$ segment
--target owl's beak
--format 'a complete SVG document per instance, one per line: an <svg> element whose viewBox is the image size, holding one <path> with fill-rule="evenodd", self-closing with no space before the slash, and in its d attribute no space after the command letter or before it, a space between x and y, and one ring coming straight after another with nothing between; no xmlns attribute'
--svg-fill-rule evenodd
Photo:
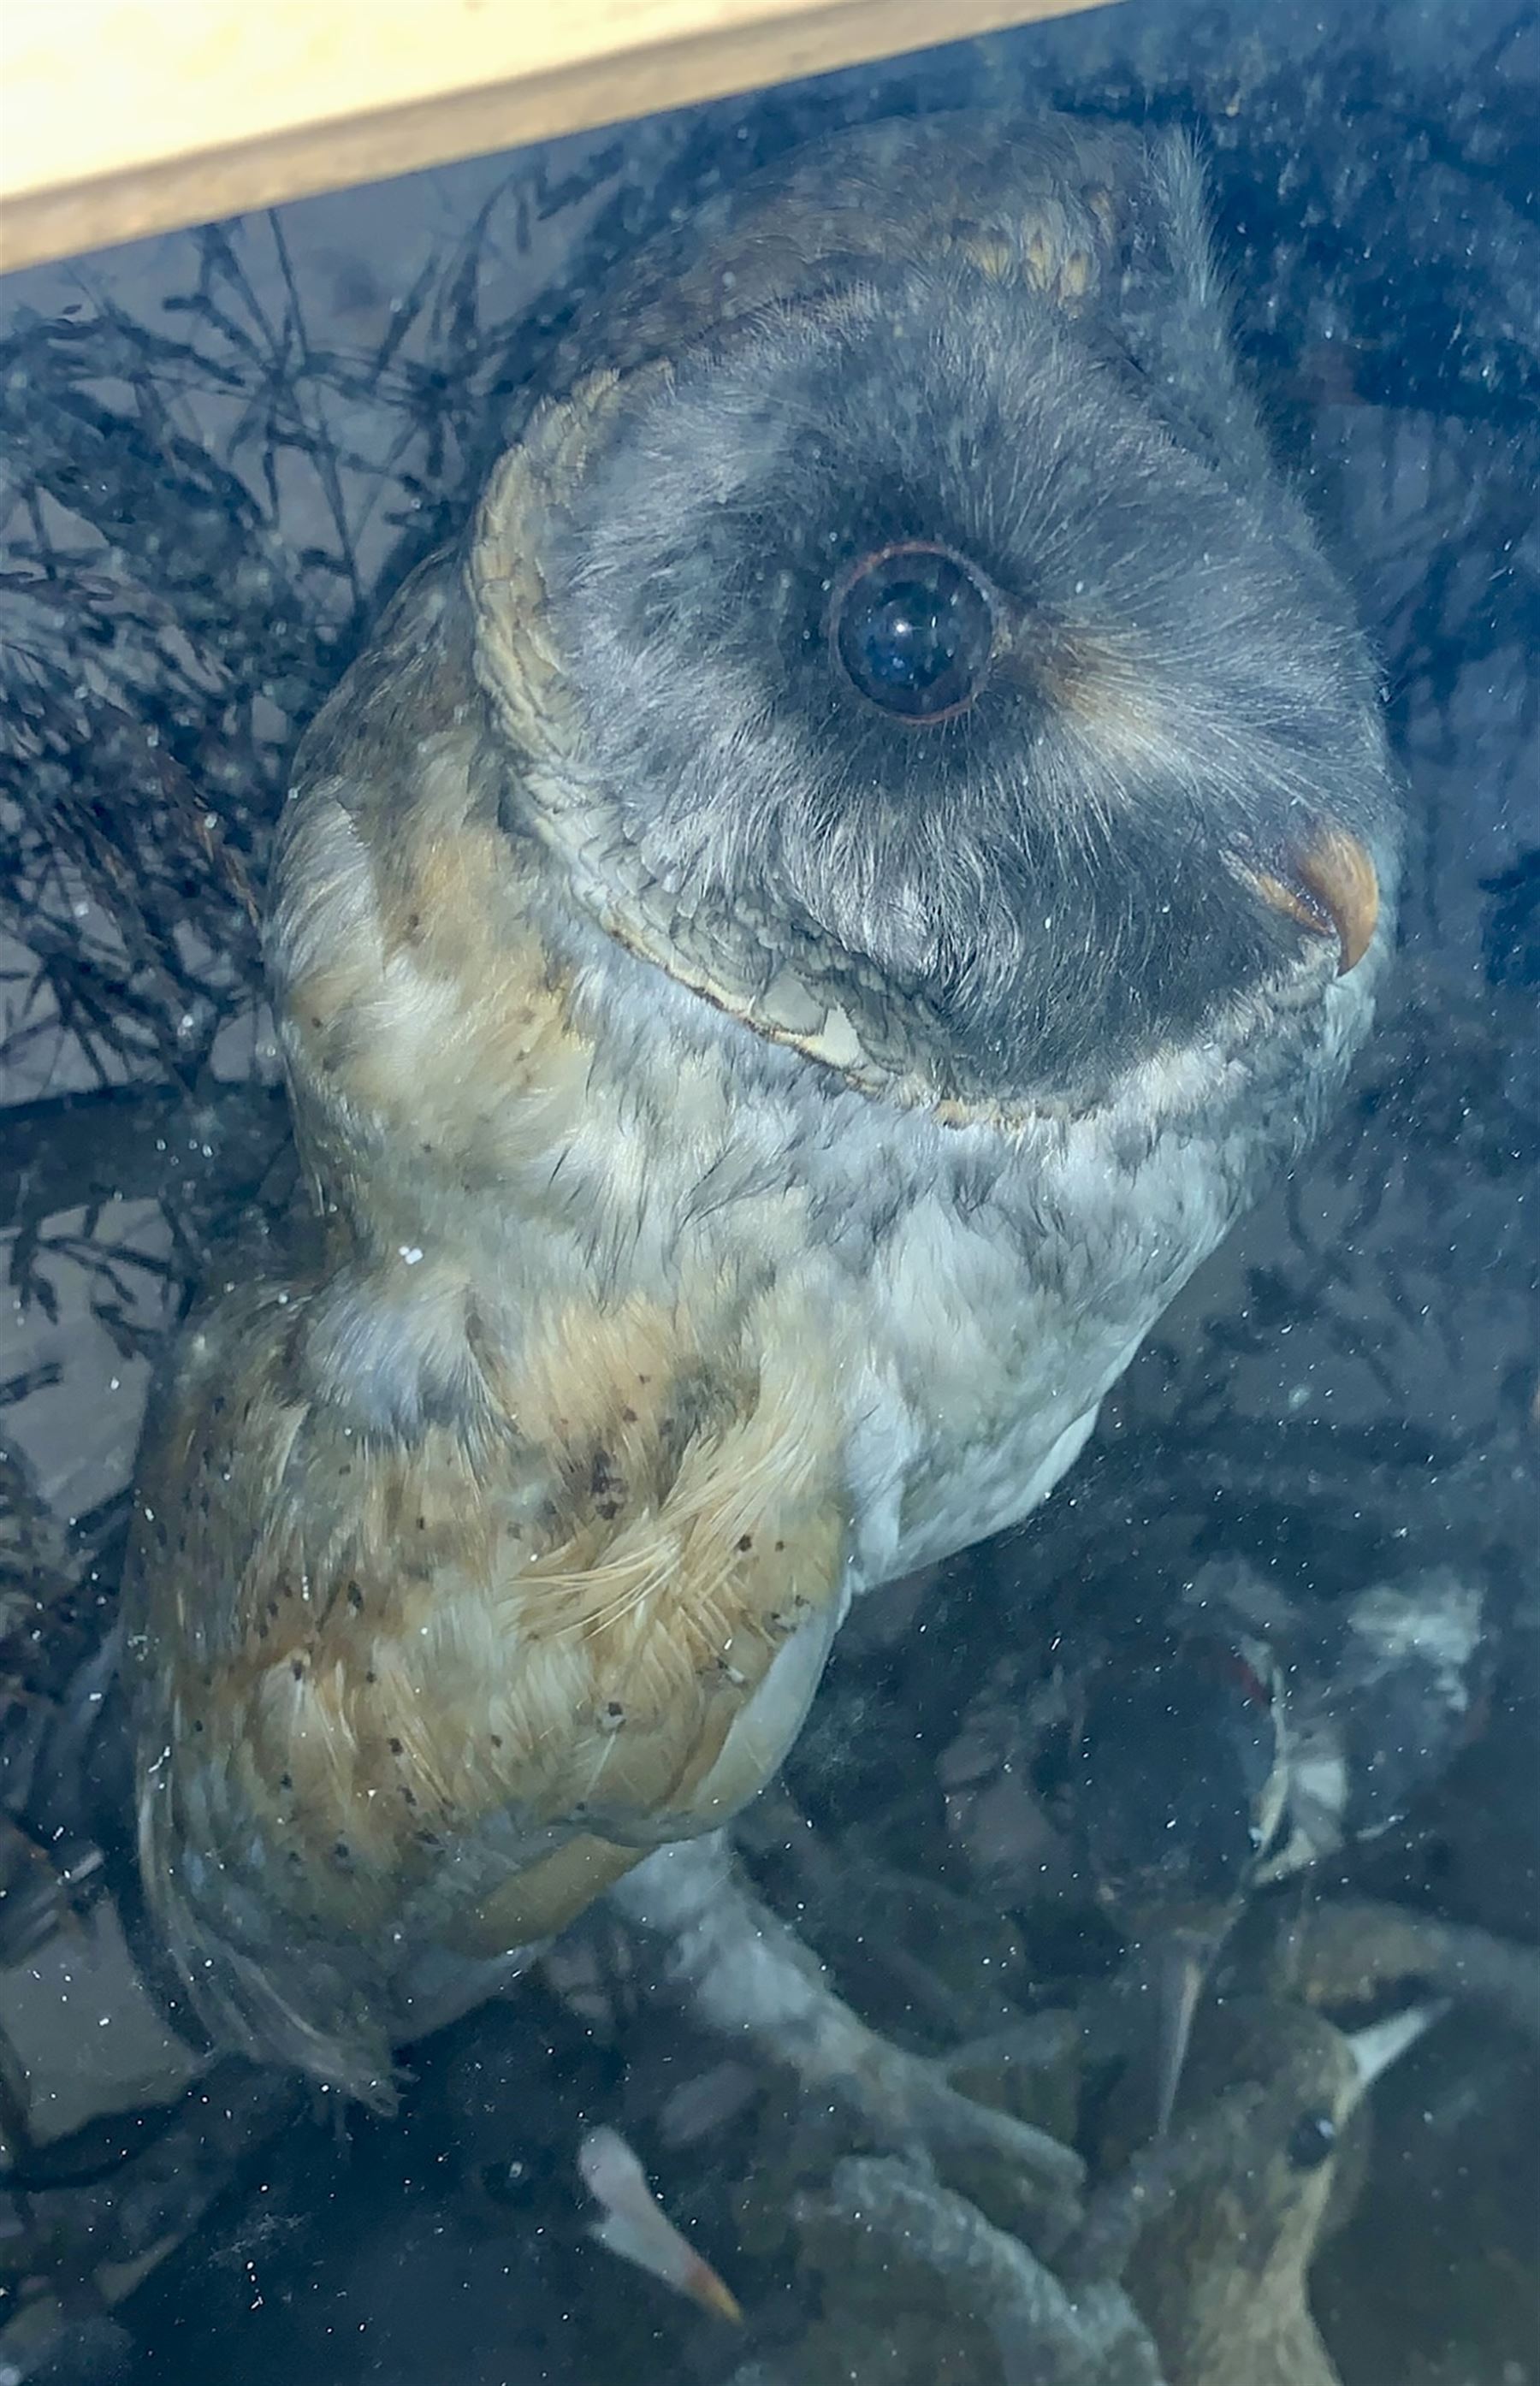
<svg viewBox="0 0 1540 2386"><path fill-rule="evenodd" d="M1264 871L1252 873L1254 883L1264 900L1314 934L1336 936L1339 950L1338 975L1348 973L1363 957L1373 936L1379 911L1379 886L1373 861L1362 843L1345 830L1330 825L1319 830L1310 842L1290 856L1287 875Z"/></svg>

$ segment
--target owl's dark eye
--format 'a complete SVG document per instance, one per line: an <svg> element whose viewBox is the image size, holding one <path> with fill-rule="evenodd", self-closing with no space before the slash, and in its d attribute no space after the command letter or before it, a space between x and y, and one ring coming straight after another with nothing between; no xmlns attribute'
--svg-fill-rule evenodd
<svg viewBox="0 0 1540 2386"><path fill-rule="evenodd" d="M1292 2131L1285 2150L1291 2166L1299 2170L1311 2170L1320 2166L1334 2152L1337 2137L1335 2125L1330 2115L1322 2110L1302 2116Z"/></svg>
<svg viewBox="0 0 1540 2386"><path fill-rule="evenodd" d="M995 606L980 576L966 562L941 547L917 541L883 549L860 562L836 593L831 624L834 652L854 687L871 703L901 721L921 726L955 716L973 702L988 672L995 634Z"/></svg>

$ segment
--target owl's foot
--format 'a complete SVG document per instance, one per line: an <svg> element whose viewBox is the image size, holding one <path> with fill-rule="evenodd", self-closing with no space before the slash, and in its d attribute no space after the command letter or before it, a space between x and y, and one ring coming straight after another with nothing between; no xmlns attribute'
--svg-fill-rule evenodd
<svg viewBox="0 0 1540 2386"><path fill-rule="evenodd" d="M976 2201L998 2224L1032 2237L1049 2228L1057 2235L1076 2212L1083 2167L1077 2155L1037 2125L976 2098L958 2083L1008 2060L1013 2049L1025 2058L1037 2025L940 2059L910 2053L871 2028L831 1989L811 1952L752 1893L720 1837L670 1846L649 1858L612 1894L630 1917L666 1942L662 1976L711 2026L732 2039L750 2039L769 2057L793 2071L811 2094L845 2106L883 2152L904 2152Z"/></svg>
<svg viewBox="0 0 1540 2386"><path fill-rule="evenodd" d="M843 2354L840 2375L875 2376L892 2344L876 2342L868 2277L880 2280L889 2328L895 2286L917 2313L945 2312L956 2328L982 2327L991 2340L1004 2386L1160 2386L1160 2367L1154 2345L1121 2288L1105 2282L1070 2292L1026 2245L994 2225L964 2199L892 2158L855 2158L838 2163L826 2190L797 2198L795 2218L808 2257L825 2280L820 2328Z"/></svg>
<svg viewBox="0 0 1540 2386"><path fill-rule="evenodd" d="M964 2194L1000 2227L1039 2242L1046 2227L1055 2237L1074 2219L1084 2172L1080 2157L1043 2128L1008 2108L1018 2060L1031 2066L1033 2052L1028 2044L1018 2053L1005 2038L968 2044L945 2056L917 2056L847 2016L859 2037L851 2041L852 2066L844 2077L830 2077L829 2087L844 2094L883 2151L904 2154Z"/></svg>

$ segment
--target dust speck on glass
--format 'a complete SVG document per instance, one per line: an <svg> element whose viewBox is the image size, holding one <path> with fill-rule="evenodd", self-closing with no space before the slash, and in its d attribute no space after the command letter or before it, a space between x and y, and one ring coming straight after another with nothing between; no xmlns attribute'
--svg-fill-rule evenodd
<svg viewBox="0 0 1540 2386"><path fill-rule="evenodd" d="M6 1323L0 1381L0 2379L546 2386L1540 2386L1540 1676L1538 1672L1540 984L1540 18L1515 0L1129 5L15 274L0 283L0 1170Z"/></svg>

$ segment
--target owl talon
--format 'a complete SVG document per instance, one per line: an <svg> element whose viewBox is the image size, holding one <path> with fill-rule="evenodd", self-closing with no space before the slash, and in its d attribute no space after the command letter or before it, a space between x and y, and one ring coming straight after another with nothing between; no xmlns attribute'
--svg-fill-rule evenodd
<svg viewBox="0 0 1540 2386"><path fill-rule="evenodd" d="M1069 2292L1038 2255L945 2188L916 2176L909 2166L885 2158L854 2158L839 2162L826 2186L797 2198L795 2216L807 2256L824 2279L824 2329L838 2343L851 2376L874 2374L861 2358L870 2342L870 2280L874 2268L889 2310L896 2293L910 2307L939 2306L953 2317L982 2325L995 2340L998 2377L1010 2386L1158 2386L1159 2364L1153 2345L1126 2296L1112 2284Z"/></svg>
<svg viewBox="0 0 1540 2386"><path fill-rule="evenodd" d="M954 2072L973 2066L973 2051L966 2048L944 2058L915 2055L874 2036L856 2076L852 2103L887 2151L907 2154L962 2193L997 2224L1031 2241L1049 2222L1059 2228L1077 2208L1084 2166L1073 2151L1032 2123L973 2096L954 2084Z"/></svg>

